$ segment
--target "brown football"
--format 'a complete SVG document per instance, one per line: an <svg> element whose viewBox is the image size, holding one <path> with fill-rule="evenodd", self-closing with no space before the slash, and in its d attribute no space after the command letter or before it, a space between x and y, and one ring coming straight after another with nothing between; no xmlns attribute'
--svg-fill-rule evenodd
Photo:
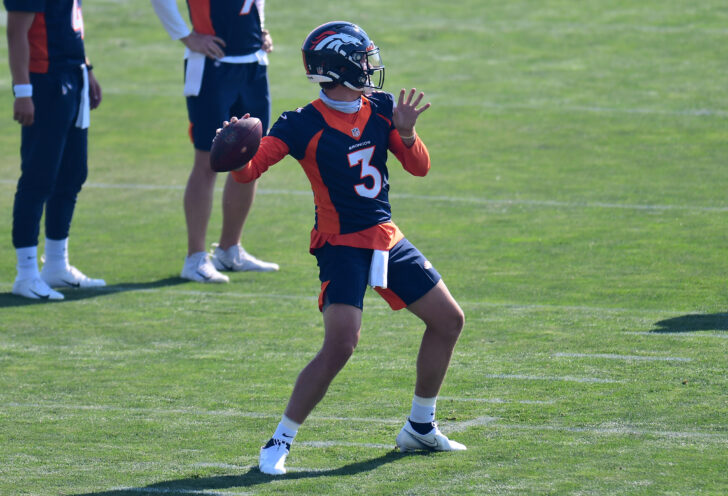
<svg viewBox="0 0 728 496"><path fill-rule="evenodd" d="M242 167L253 158L259 147L262 137L262 123L258 118L251 117L244 119L240 119L224 127L218 135L213 139L210 157L210 164L213 171L218 172L227 172Z"/></svg>

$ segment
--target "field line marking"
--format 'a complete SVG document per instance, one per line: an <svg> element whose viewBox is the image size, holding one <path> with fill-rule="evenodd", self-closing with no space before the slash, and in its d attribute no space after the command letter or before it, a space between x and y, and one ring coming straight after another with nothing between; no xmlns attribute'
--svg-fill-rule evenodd
<svg viewBox="0 0 728 496"><path fill-rule="evenodd" d="M439 396L438 399L443 401L464 402L489 403L492 404L520 404L543 405L555 404L556 400L511 400L499 398L470 398L472 397L463 398L443 396Z"/></svg>
<svg viewBox="0 0 728 496"><path fill-rule="evenodd" d="M558 357L590 358L599 358L632 361L664 361L687 362L693 361L691 358L677 357L665 356L667 357L657 356L623 355L619 354L589 353L567 353L561 352L559 353L554 353L553 356Z"/></svg>
<svg viewBox="0 0 728 496"><path fill-rule="evenodd" d="M665 337L670 337L709 338L719 338L728 339L728 333L724 334L709 333L694 331L661 331L656 331L629 332L625 332L622 334L631 335L656 336Z"/></svg>
<svg viewBox="0 0 728 496"><path fill-rule="evenodd" d="M550 200L504 199L490 199L474 197L457 197L438 195L428 195L401 193L394 193L389 196L393 199L408 199L495 206L527 206L584 209L588 208L603 209L614 209L652 211L669 211L728 212L728 206L716 206L625 204L605 202L573 202ZM83 188L108 189L115 189L179 191L184 190L185 186L179 185L132 184L86 183ZM259 188L256 194L267 195L312 196L312 192L307 190L269 189ZM9 185L16 185L17 181L2 179L0 184ZM221 188L217 188L217 192L223 191Z"/></svg>
<svg viewBox="0 0 728 496"><path fill-rule="evenodd" d="M160 488L150 487L116 487L111 489L111 491L125 492L132 494L136 493L151 494L184 494L206 496L247 496L255 493L247 492L235 492L214 490L200 489L168 488L158 487Z"/></svg>
<svg viewBox="0 0 728 496"><path fill-rule="evenodd" d="M485 426L493 429L516 430L545 431L558 431L576 433L582 433L602 435L627 435L650 436L661 437L671 439L713 440L723 443L728 443L728 439L719 433L715 433L694 431L670 431L643 429L625 426L615 427L576 427L545 424L538 425L532 424L502 424L492 423Z"/></svg>
<svg viewBox="0 0 728 496"><path fill-rule="evenodd" d="M622 108L584 105L560 105L554 101L530 104L524 103L501 103L489 101L481 101L474 104L483 108L487 108L499 110L527 110L557 112L563 113L568 112L618 114L658 116L691 117L716 117L721 118L728 117L728 111L721 109L700 108L696 109L674 110L665 110L642 108ZM456 107L472 107L474 102L456 101L450 103Z"/></svg>
<svg viewBox="0 0 728 496"><path fill-rule="evenodd" d="M538 376L519 374L487 374L483 377L493 379L517 380L540 381L558 381L584 383L623 383L626 381L591 377L558 376Z"/></svg>
<svg viewBox="0 0 728 496"><path fill-rule="evenodd" d="M497 422L500 418L489 416L481 416L470 420L464 421L446 422L441 422L447 426L447 432L460 432L465 430L471 427L476 427L485 426Z"/></svg>
<svg viewBox="0 0 728 496"><path fill-rule="evenodd" d="M111 412L118 412L130 414L157 414L162 415L175 414L207 416L237 417L259 419L280 419L280 413L270 414L229 409L223 410L207 410L192 408L173 408L169 409L159 408L120 407L108 405L79 405L56 403L24 403L11 402L0 405L0 409L13 408L81 410ZM333 421L356 422L384 424L397 424L402 423L405 416L399 419L348 417L313 415L309 417L312 421L319 421L328 422Z"/></svg>
<svg viewBox="0 0 728 496"><path fill-rule="evenodd" d="M366 443L339 441L297 441L294 446L302 446L318 448L333 447L341 446L342 447L358 447L378 449L393 449L395 444L394 443L390 444Z"/></svg>

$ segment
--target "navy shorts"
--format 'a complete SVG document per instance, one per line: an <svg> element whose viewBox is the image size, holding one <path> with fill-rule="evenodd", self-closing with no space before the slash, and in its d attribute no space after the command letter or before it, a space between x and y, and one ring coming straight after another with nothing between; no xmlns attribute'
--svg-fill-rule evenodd
<svg viewBox="0 0 728 496"><path fill-rule="evenodd" d="M363 310L363 301L368 282L371 259L374 250L342 246L325 245L314 252L317 259L320 271L319 277L322 283L318 309L322 310L327 305L333 303L349 304ZM390 251L388 269L388 289L376 288L374 289L387 301L393 310L398 310L406 307L426 294L440 281L441 276L412 243L405 238L396 244Z"/></svg>
<svg viewBox="0 0 728 496"><path fill-rule="evenodd" d="M256 63L247 63L241 64L223 63L206 57L201 88L198 96L187 97L187 105L190 124L190 136L195 148L202 151L209 151L217 129L222 127L223 121L228 120L233 116L240 117L246 113L261 120L264 132L266 132L270 121L271 105L267 73L267 66Z"/></svg>

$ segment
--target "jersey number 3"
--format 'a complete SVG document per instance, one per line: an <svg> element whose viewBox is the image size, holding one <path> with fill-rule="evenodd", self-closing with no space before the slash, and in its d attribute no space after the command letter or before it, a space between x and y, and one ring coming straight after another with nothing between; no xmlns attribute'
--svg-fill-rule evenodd
<svg viewBox="0 0 728 496"><path fill-rule="evenodd" d="M359 196L370 198L376 198L380 193L382 186L382 178L381 174L377 168L371 165L371 160L373 156L375 147L371 147L362 149L352 153L348 154L348 159L351 168L361 164L361 169L360 178L363 179L370 176L373 180L373 184L371 188L367 187L365 183L361 183L354 186L354 189Z"/></svg>

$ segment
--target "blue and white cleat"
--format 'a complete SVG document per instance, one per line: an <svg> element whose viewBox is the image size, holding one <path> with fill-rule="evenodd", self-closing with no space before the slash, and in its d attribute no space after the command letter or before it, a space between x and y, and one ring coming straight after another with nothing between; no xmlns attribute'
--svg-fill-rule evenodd
<svg viewBox="0 0 728 496"><path fill-rule="evenodd" d="M432 429L424 435L415 430L408 419L395 440L400 452L406 452L418 450L439 451L461 451L467 449L465 445L449 439L441 432L435 422L431 423Z"/></svg>

